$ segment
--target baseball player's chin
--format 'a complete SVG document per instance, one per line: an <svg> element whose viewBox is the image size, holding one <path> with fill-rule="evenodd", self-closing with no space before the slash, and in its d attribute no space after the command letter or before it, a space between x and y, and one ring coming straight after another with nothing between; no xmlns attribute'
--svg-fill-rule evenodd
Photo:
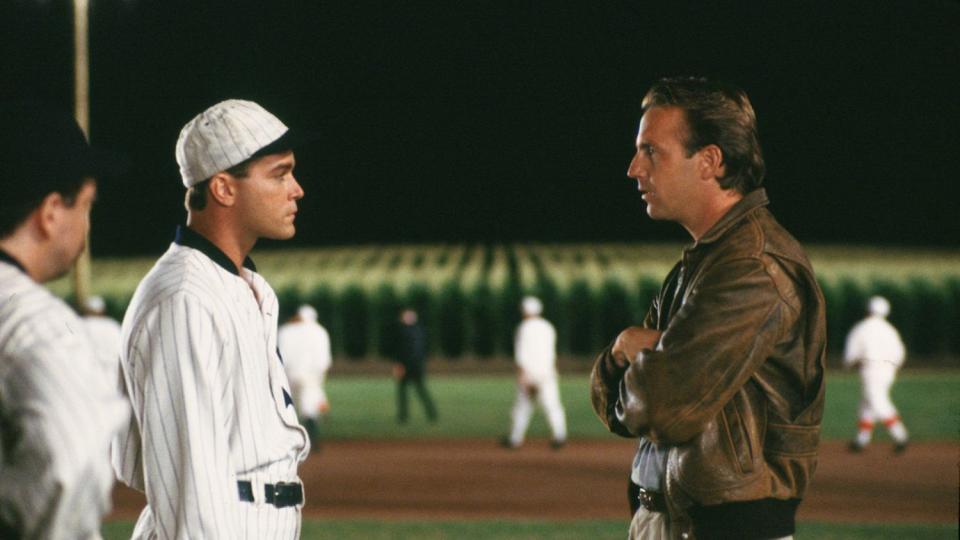
<svg viewBox="0 0 960 540"><path fill-rule="evenodd" d="M296 231L296 227L291 223L282 228L278 233L273 239L278 240L286 240L291 238L295 236Z"/></svg>

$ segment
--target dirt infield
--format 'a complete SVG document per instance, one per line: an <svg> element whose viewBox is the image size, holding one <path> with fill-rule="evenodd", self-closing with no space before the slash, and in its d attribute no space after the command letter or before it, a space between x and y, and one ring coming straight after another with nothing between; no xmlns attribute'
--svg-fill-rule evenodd
<svg viewBox="0 0 960 540"><path fill-rule="evenodd" d="M316 518L343 518L443 520L498 518L560 520L601 519L627 519L626 479L635 444L628 440L575 441L559 451L550 450L545 441L531 441L520 450L506 450L487 440L426 440L340 441L326 443L301 469L308 499L304 514ZM958 446L955 442L915 444L902 456L893 456L889 444L878 444L862 454L849 454L840 442L826 442L821 448L821 463L808 496L800 508L799 520L811 521L872 523L876 522L957 523L960 498L958 483ZM121 487L115 491L113 519L135 519L145 499L140 494Z"/></svg>

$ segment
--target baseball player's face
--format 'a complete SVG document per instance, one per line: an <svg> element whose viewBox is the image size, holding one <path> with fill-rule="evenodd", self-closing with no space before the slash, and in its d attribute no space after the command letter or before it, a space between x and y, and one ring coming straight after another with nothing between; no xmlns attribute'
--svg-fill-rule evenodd
<svg viewBox="0 0 960 540"><path fill-rule="evenodd" d="M85 247L90 225L90 213L96 194L96 185L94 181L88 180L79 191L72 205L64 204L55 209L57 216L51 223L51 238L53 242L51 258L52 266L56 273L51 279L62 276L70 269L73 263L80 255Z"/></svg>
<svg viewBox="0 0 960 540"><path fill-rule="evenodd" d="M289 151L284 153L268 155L251 164L247 177L238 182L238 190L237 205L248 233L257 238L288 239L294 236L295 232L294 222L297 211L297 201L303 197L304 191L293 175L295 160L293 152Z"/></svg>
<svg viewBox="0 0 960 540"><path fill-rule="evenodd" d="M647 213L652 219L669 220L685 223L691 210L690 203L698 190L697 154L688 157L683 144L686 127L683 111L675 107L654 107L647 110L641 120L636 141L636 153L629 166L627 173L629 177L636 179L643 199L647 204Z"/></svg>

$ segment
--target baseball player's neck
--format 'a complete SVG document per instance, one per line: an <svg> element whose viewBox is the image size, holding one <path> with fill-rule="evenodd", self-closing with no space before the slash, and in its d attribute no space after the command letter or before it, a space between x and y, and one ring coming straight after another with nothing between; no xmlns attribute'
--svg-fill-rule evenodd
<svg viewBox="0 0 960 540"><path fill-rule="evenodd" d="M218 248L233 262L237 269L243 268L244 261L256 243L256 238L241 233L227 221L215 219L211 216L189 213L187 221L187 227L206 238Z"/></svg>
<svg viewBox="0 0 960 540"><path fill-rule="evenodd" d="M56 267L53 252L53 245L49 242L45 242L32 230L27 227L22 227L11 235L0 240L0 249L15 260L23 269L30 278L39 283L43 283L59 276L70 268L63 269Z"/></svg>

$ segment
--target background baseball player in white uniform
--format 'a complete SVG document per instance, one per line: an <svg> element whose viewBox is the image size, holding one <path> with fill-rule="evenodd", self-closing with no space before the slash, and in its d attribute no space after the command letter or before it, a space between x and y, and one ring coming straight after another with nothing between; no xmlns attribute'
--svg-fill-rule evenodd
<svg viewBox="0 0 960 540"><path fill-rule="evenodd" d="M521 309L524 317L515 334L515 359L517 367L517 394L512 413L512 427L510 435L504 442L505 447L516 448L523 444L526 431L534 411L534 399L538 400L545 413L552 432L551 446L556 449L564 446L567 436L565 414L560 398L556 365L556 333L554 327L548 321L541 317L542 305L539 299L529 296L522 300Z"/></svg>
<svg viewBox="0 0 960 540"><path fill-rule="evenodd" d="M307 434L298 422L277 348L278 299L247 256L259 238L288 239L295 234L294 217L303 191L293 175L295 163L292 135L281 121L252 101L229 100L214 105L190 121L181 131L175 152L187 194L188 226L179 228L173 243L137 288L122 324L121 368L135 417L114 448L114 465L119 477L130 486L146 492L147 504L136 525L133 538L291 539L299 537L303 491L296 469L310 451Z"/></svg>
<svg viewBox="0 0 960 540"><path fill-rule="evenodd" d="M857 436L849 445L850 451L861 452L870 442L875 421L881 421L895 441L894 451L901 454L908 445L908 434L890 397L890 389L895 379L896 373L905 360L905 347L898 332L886 319L890 311L890 304L884 297L874 296L868 302L868 316L853 327L847 337L844 356L844 366L848 368L859 366L861 376L863 396L859 407L859 430Z"/></svg>
<svg viewBox="0 0 960 540"><path fill-rule="evenodd" d="M113 383L102 376L79 318L66 304L39 285L65 274L83 249L89 225L89 213L97 188L90 175L101 171L99 165L72 117L39 104L0 104L0 124L7 127L0 142L0 162L5 166L0 181L0 441L0 538L61 539L98 539L101 517L109 511L113 476L109 463L109 442L129 414Z"/></svg>
<svg viewBox="0 0 960 540"><path fill-rule="evenodd" d="M97 360L104 372L107 380L113 384L117 384L119 373L120 341L121 333L119 322L105 314L106 304L101 296L91 296L84 303L82 320L88 332L90 340L93 346Z"/></svg>
<svg viewBox="0 0 960 540"><path fill-rule="evenodd" d="M292 387L293 395L301 422L307 430L314 450L318 448L320 431L319 422L322 417L330 408L324 388L325 377L331 365L331 347L328 332L317 321L317 311L309 305L301 305L293 318L279 328L278 335L278 343L285 370Z"/></svg>

